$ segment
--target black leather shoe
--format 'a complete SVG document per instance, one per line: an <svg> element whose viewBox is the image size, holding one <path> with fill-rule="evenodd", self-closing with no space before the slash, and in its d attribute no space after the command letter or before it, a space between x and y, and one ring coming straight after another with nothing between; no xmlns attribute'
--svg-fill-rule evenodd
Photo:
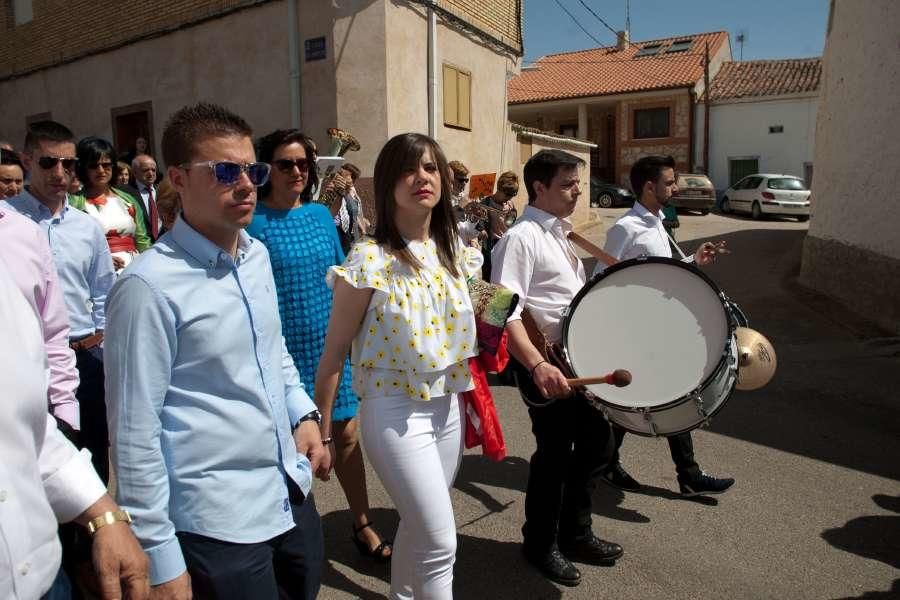
<svg viewBox="0 0 900 600"><path fill-rule="evenodd" d="M681 495L687 497L721 494L728 490L736 481L732 478L718 478L710 476L701 471L699 475L691 478L678 478L679 486Z"/></svg>
<svg viewBox="0 0 900 600"><path fill-rule="evenodd" d="M567 542L560 541L560 551L568 558L575 561L591 564L611 565L622 556L624 551L621 545L612 542L604 541L591 533L586 537Z"/></svg>
<svg viewBox="0 0 900 600"><path fill-rule="evenodd" d="M627 473L620 463L617 463L602 473L600 477L605 483L621 490L635 492L641 490L641 484Z"/></svg>
<svg viewBox="0 0 900 600"><path fill-rule="evenodd" d="M558 549L554 549L542 555L535 555L529 552L523 546L523 552L527 561L537 568L545 577L559 584L572 587L579 585L581 581L581 573Z"/></svg>

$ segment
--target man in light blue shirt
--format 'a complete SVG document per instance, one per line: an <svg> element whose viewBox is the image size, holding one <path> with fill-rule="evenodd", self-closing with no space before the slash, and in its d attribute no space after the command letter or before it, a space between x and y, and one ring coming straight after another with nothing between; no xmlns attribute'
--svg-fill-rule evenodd
<svg viewBox="0 0 900 600"><path fill-rule="evenodd" d="M253 216L257 187L267 179L269 166L255 161L250 128L241 118L220 107L203 103L177 111L166 125L162 143L170 180L180 195L183 213L172 229L125 271L108 299L107 396L118 501L134 515L136 533L150 559L151 584L162 598L189 598L191 593L204 598L314 598L318 592L323 555L321 524L311 493L311 473L331 459L320 438L316 406L304 390L283 340L274 281L266 248L243 231Z"/></svg>
<svg viewBox="0 0 900 600"><path fill-rule="evenodd" d="M30 183L23 192L7 201L11 208L35 221L47 235L67 309L70 328L70 346L74 350L79 379L76 397L79 404L81 429L77 437L80 446L90 450L93 464L104 483L109 481L108 438L104 393L103 334L105 326L104 308L106 297L115 279L111 255L104 233L98 223L87 214L69 205L66 192L72 178L76 162L74 136L67 127L52 121L40 121L29 126L22 158L24 166L30 174Z"/></svg>

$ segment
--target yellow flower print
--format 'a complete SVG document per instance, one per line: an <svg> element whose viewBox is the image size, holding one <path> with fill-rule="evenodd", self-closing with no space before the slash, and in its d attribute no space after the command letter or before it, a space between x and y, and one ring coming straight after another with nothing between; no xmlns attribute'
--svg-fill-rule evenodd
<svg viewBox="0 0 900 600"><path fill-rule="evenodd" d="M395 387L395 389L400 387L400 385L399 381L395 380L392 380L391 384L394 389Z"/></svg>
<svg viewBox="0 0 900 600"><path fill-rule="evenodd" d="M429 337L433 335L434 334L434 330L430 327L425 327L423 331L424 336Z"/></svg>
<svg viewBox="0 0 900 600"><path fill-rule="evenodd" d="M430 368L432 369L436 369L437 367L437 363L434 361L433 360L430 364Z"/></svg>
<svg viewBox="0 0 900 600"><path fill-rule="evenodd" d="M378 351L376 354L377 358L380 360L384 358L385 354L385 352L383 351Z"/></svg>
<svg viewBox="0 0 900 600"><path fill-rule="evenodd" d="M378 389L381 389L383 385L383 383L381 379L376 379L375 383L375 387Z"/></svg>
<svg viewBox="0 0 900 600"><path fill-rule="evenodd" d="M392 366L397 366L397 362L398 362L396 358L392 357L390 360L391 367Z"/></svg>
<svg viewBox="0 0 900 600"><path fill-rule="evenodd" d="M392 327L391 329L391 333L394 335L396 335L400 332L399 331L397 327Z"/></svg>
<svg viewBox="0 0 900 600"><path fill-rule="evenodd" d="M368 253L366 254L365 260L368 262L372 262L376 259L375 258L374 254Z"/></svg>
<svg viewBox="0 0 900 600"><path fill-rule="evenodd" d="M428 397L427 393L423 391L424 392L419 392L419 396L421 400L427 400L428 398Z"/></svg>
<svg viewBox="0 0 900 600"><path fill-rule="evenodd" d="M396 301L396 297L394 293L392 291L388 296L388 300L390 303L394 303Z"/></svg>
<svg viewBox="0 0 900 600"><path fill-rule="evenodd" d="M415 340L411 339L408 342L408 344L409 348L414 349L416 348Z"/></svg>
<svg viewBox="0 0 900 600"><path fill-rule="evenodd" d="M400 355L402 350L400 346L398 345L393 348L394 354Z"/></svg>
<svg viewBox="0 0 900 600"><path fill-rule="evenodd" d="M371 335L375 335L377 332L377 327L375 326L370 326L368 330L369 334Z"/></svg>
<svg viewBox="0 0 900 600"><path fill-rule="evenodd" d="M452 311L451 310L449 317L451 319L456 319L458 315L457 314L456 312Z"/></svg>
<svg viewBox="0 0 900 600"><path fill-rule="evenodd" d="M454 325L450 323L447 323L446 328L445 328L447 333L450 334L452 334L455 329Z"/></svg>

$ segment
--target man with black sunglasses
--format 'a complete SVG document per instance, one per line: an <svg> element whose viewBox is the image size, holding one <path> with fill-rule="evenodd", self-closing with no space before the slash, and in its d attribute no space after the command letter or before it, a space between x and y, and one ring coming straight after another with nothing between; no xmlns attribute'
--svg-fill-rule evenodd
<svg viewBox="0 0 900 600"><path fill-rule="evenodd" d="M330 455L320 439L317 408L305 391L284 342L272 269L267 248L244 231L254 215L258 187L267 181L270 165L257 161L246 121L220 106L203 103L178 110L168 121L161 142L169 180L180 196L182 212L171 229L124 272L109 296L108 405L119 504L136 515L134 531L150 558L150 578L156 596L171 598L235 598L314 598L318 592L324 553L321 524L311 491L312 475L320 465L330 466Z"/></svg>

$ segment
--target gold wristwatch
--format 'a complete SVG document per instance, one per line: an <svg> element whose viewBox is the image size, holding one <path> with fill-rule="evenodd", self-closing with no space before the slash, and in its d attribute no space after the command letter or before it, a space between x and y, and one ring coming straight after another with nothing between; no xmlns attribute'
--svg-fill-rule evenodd
<svg viewBox="0 0 900 600"><path fill-rule="evenodd" d="M118 522L124 522L129 524L133 522L133 520L129 513L125 510L119 510L117 511L108 511L97 517L89 521L87 525L89 532L93 535L102 527Z"/></svg>

